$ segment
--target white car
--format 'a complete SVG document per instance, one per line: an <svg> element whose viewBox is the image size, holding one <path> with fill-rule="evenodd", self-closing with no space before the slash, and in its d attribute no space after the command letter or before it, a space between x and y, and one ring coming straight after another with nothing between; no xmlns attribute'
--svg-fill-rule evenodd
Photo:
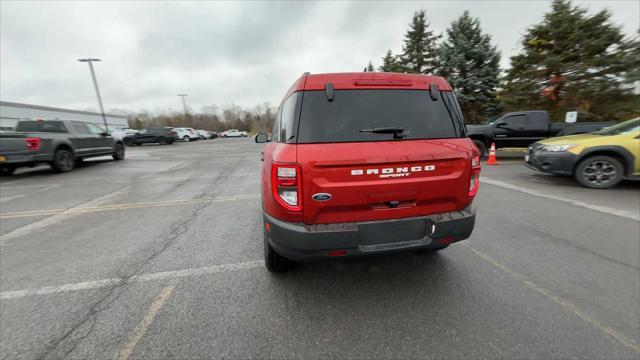
<svg viewBox="0 0 640 360"><path fill-rule="evenodd" d="M221 137L246 137L248 136L246 131L240 131L236 129L231 129L226 131L225 131L220 134Z"/></svg>
<svg viewBox="0 0 640 360"><path fill-rule="evenodd" d="M139 133L139 131L134 129L126 128L116 128L112 130L110 130L110 132L111 136L117 141L122 141L125 136L130 135L134 135Z"/></svg>
<svg viewBox="0 0 640 360"><path fill-rule="evenodd" d="M211 139L212 137L212 136L211 132L204 130L196 130L197 134L199 135L200 139Z"/></svg>
<svg viewBox="0 0 640 360"><path fill-rule="evenodd" d="M177 138L186 142L197 140L200 138L197 132L193 128L179 127L177 128L173 128L177 135L176 136Z"/></svg>

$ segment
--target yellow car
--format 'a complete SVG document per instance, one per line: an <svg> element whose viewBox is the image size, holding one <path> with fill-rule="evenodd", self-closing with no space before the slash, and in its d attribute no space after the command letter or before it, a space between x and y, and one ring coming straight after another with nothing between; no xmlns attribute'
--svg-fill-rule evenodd
<svg viewBox="0 0 640 360"><path fill-rule="evenodd" d="M612 187L622 180L631 178L640 179L640 117L592 133L544 139L530 146L525 157L525 162L528 167L546 173L574 176L577 182L585 187L601 189Z"/></svg>

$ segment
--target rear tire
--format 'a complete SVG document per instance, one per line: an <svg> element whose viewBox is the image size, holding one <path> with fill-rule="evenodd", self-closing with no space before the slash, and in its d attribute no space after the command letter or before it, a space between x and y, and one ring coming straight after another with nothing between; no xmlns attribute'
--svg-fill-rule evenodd
<svg viewBox="0 0 640 360"><path fill-rule="evenodd" d="M0 169L0 176L10 176L16 169L15 167L11 166L1 166Z"/></svg>
<svg viewBox="0 0 640 360"><path fill-rule="evenodd" d="M587 158L581 161L575 169L574 177L579 184L585 187L597 189L604 189L612 187L616 185L622 180L624 173L624 168L618 160L610 156L596 155Z"/></svg>
<svg viewBox="0 0 640 360"><path fill-rule="evenodd" d="M64 149L57 149L54 154L54 158L50 165L53 171L59 173L68 172L74 169L75 165L75 160L73 154L70 150Z"/></svg>
<svg viewBox="0 0 640 360"><path fill-rule="evenodd" d="M118 142L115 146L115 151L113 155L112 154L113 159L117 161L124 160L125 156L125 149L123 145L119 143Z"/></svg>
<svg viewBox="0 0 640 360"><path fill-rule="evenodd" d="M130 146L134 145L133 140L129 139L130 138L125 138L123 141L126 146Z"/></svg>
<svg viewBox="0 0 640 360"><path fill-rule="evenodd" d="M473 140L474 143L478 148L480 152L480 157L482 158L486 158L488 155L488 151L487 147L482 141L478 140Z"/></svg>
<svg viewBox="0 0 640 360"><path fill-rule="evenodd" d="M159 137L158 140L158 144L163 145L167 144L167 139L164 137Z"/></svg>
<svg viewBox="0 0 640 360"><path fill-rule="evenodd" d="M183 141L187 142L191 141L191 138L190 137L185 135L183 138Z"/></svg>
<svg viewBox="0 0 640 360"><path fill-rule="evenodd" d="M294 267L295 262L278 254L271 246L269 243L268 238L266 231L264 231L264 256L265 266L268 271L274 273L281 273L286 272L290 270Z"/></svg>

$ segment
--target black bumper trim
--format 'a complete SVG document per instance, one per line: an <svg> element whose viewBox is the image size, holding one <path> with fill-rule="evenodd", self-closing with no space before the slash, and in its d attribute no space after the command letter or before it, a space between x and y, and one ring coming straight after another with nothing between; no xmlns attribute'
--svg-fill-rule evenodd
<svg viewBox="0 0 640 360"><path fill-rule="evenodd" d="M269 224L269 231L265 233L271 246L280 254L288 258L299 260L328 257L329 250L345 250L347 255L355 255L376 254L404 250L404 249L435 248L441 246L439 239L452 237L451 242L459 241L469 238L475 225L476 207L472 204L464 210L440 214L418 217L367 222L349 223L342 223L311 226L299 223L292 223L278 220L265 213L264 218L265 224ZM405 222L415 222L424 220L426 229L423 239L399 239L388 242L375 243L361 242L363 233L359 226L378 226L384 239L385 223L389 223L389 238L395 239L392 229L396 229Z"/></svg>

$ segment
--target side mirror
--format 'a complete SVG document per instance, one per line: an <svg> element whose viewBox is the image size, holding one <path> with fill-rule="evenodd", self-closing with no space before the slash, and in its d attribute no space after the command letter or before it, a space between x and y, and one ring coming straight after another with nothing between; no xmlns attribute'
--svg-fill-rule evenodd
<svg viewBox="0 0 640 360"><path fill-rule="evenodd" d="M258 133L255 138L255 142L258 143L265 143L269 142L269 139L267 134L265 133Z"/></svg>
<svg viewBox="0 0 640 360"><path fill-rule="evenodd" d="M102 138L103 137L107 137L110 136L110 133L106 132L105 132L101 133Z"/></svg>

